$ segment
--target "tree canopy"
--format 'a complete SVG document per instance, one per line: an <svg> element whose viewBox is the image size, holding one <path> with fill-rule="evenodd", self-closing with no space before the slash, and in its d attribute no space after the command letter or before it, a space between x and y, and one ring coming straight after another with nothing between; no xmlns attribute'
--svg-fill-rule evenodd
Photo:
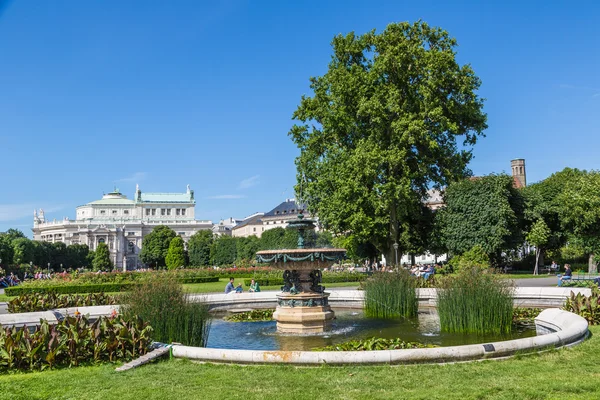
<svg viewBox="0 0 600 400"><path fill-rule="evenodd" d="M333 53L326 75L309 79L313 96L303 96L293 118L300 122L293 126L289 134L302 153L296 160L298 181L296 191L312 213L317 214L324 228L335 234L351 234L360 242L369 242L393 260L393 242L400 244L400 254L418 246L422 233L413 231L419 226L411 222L421 219L428 188L442 186L469 175L467 164L472 157L471 148L486 128L486 115L482 112L483 100L476 94L481 82L469 65L459 65L455 56L456 40L443 30L420 21L415 23L393 23L378 35L374 30L363 35L350 34L336 36L332 41Z"/></svg>
<svg viewBox="0 0 600 400"><path fill-rule="evenodd" d="M143 238L142 247L140 254L141 261L154 267L165 267L166 265L165 261L171 240L177 236L173 230L167 226L159 225L154 228L152 232L147 235Z"/></svg>
<svg viewBox="0 0 600 400"><path fill-rule="evenodd" d="M112 262L110 258L110 255L108 247L105 243L99 243L97 247L95 252L93 261L92 266L95 271L104 270L104 271L111 270L113 266Z"/></svg>
<svg viewBox="0 0 600 400"><path fill-rule="evenodd" d="M197 232L191 236L188 242L189 263L194 266L206 266L210 265L210 251L214 238L211 230L203 230Z"/></svg>
<svg viewBox="0 0 600 400"><path fill-rule="evenodd" d="M480 246L494 264L499 262L502 251L516 248L523 243L523 212L524 202L520 190L513 188L513 179L507 175L489 175L479 178L465 180L451 184L445 191L445 207L438 211L441 224L442 240L447 248L454 254L462 254L472 249L476 246Z"/></svg>

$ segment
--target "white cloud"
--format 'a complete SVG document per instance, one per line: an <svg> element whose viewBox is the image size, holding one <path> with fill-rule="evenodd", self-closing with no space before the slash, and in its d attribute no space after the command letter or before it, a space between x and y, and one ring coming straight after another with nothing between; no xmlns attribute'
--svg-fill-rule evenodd
<svg viewBox="0 0 600 400"><path fill-rule="evenodd" d="M137 183L144 180L146 178L147 174L146 172L135 172L135 173L128 177L122 178L114 181L116 182Z"/></svg>
<svg viewBox="0 0 600 400"><path fill-rule="evenodd" d="M206 198L208 199L239 199L247 197L244 195L239 195L227 194L225 195L220 195L210 196Z"/></svg>
<svg viewBox="0 0 600 400"><path fill-rule="evenodd" d="M259 182L260 175L256 175L249 178L242 180L239 185L239 189L246 189L257 185Z"/></svg>
<svg viewBox="0 0 600 400"><path fill-rule="evenodd" d="M33 213L34 209L37 209L35 204L27 203L29 204L0 204L0 221L15 221L23 218L30 217L33 219ZM56 212L66 207L62 206L52 206L54 207L44 208L44 213L51 212Z"/></svg>

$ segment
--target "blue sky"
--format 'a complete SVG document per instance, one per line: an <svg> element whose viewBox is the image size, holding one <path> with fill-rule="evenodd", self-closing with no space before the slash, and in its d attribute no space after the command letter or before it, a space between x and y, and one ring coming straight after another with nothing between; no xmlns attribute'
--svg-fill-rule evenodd
<svg viewBox="0 0 600 400"><path fill-rule="evenodd" d="M475 174L509 171L511 158L526 158L528 182L538 181L567 166L600 170L600 35L598 31L600 8L597 2L535 1L520 2L444 1L214 1L66 1L0 0L0 85L0 232L14 226L30 234L33 209L43 207L50 218L74 217L74 207L99 198L116 185L131 198L137 182L143 191L184 192L187 183L196 191L198 220L246 216L257 211L267 211L293 193L297 150L286 134L292 125L291 116L303 94L309 94L308 78L326 72L332 36L340 33L382 30L389 22L422 20L443 28L458 40L458 60L471 64L483 83L479 94L486 99L489 129L476 147L471 167Z"/></svg>

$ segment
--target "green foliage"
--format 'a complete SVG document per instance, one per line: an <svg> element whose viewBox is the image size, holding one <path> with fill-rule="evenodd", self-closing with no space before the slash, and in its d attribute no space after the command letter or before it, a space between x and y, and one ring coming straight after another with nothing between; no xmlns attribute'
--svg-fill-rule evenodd
<svg viewBox="0 0 600 400"><path fill-rule="evenodd" d="M51 244L52 248L52 254L51 269L56 271L60 271L61 264L63 269L67 267L68 256L67 251L67 247L65 243L61 242L56 242Z"/></svg>
<svg viewBox="0 0 600 400"><path fill-rule="evenodd" d="M2 265L7 265L12 264L14 255L14 251L12 246L12 242L9 236L3 233L4 234L0 234L0 259L2 260L0 263Z"/></svg>
<svg viewBox="0 0 600 400"><path fill-rule="evenodd" d="M385 272L375 274L363 284L365 301L364 299L365 314L370 317L383 318L412 317L417 315L418 307L418 300L416 292L416 280L405 269L400 271L391 273Z"/></svg>
<svg viewBox="0 0 600 400"><path fill-rule="evenodd" d="M446 189L445 196L446 206L439 211L442 239L446 247L454 254L461 254L468 251L476 246L480 246L490 258L491 264L498 265L502 251L513 249L523 243L522 235L524 202L520 191L513 187L513 179L507 175L490 175L471 180L464 180L452 184Z"/></svg>
<svg viewBox="0 0 600 400"><path fill-rule="evenodd" d="M136 284L132 283L115 283L93 284L72 284L55 282L46 286L36 285L23 285L5 288L5 294L8 296L18 296L26 294L41 294L50 293L63 294L86 293L116 292L129 290Z"/></svg>
<svg viewBox="0 0 600 400"><path fill-rule="evenodd" d="M414 349L419 348L433 348L438 346L428 344L424 344L417 342L406 342L399 338L389 339L372 337L366 339L358 340L354 340L334 345L332 345L320 348L314 348L313 351L362 351L385 350Z"/></svg>
<svg viewBox="0 0 600 400"><path fill-rule="evenodd" d="M93 293L85 295L58 295L55 293L37 293L33 294L24 294L9 301L7 307L9 313L20 313L42 311L59 308L77 307L103 305L112 305L117 304L117 297L100 293Z"/></svg>
<svg viewBox="0 0 600 400"><path fill-rule="evenodd" d="M92 266L95 271L104 271L111 270L113 266L110 257L110 253L108 247L105 243L99 243L97 247L95 252L93 261Z"/></svg>
<svg viewBox="0 0 600 400"><path fill-rule="evenodd" d="M156 276L136 286L128 293L123 296L123 315L128 316L136 315L149 322L153 329L152 339L164 343L176 342L191 346L205 346L208 338L210 323L210 316L206 304L194 302L184 293L181 285L169 275L160 277Z"/></svg>
<svg viewBox="0 0 600 400"><path fill-rule="evenodd" d="M89 247L85 244L72 244L67 247L67 266L71 268L89 267L91 264L89 257Z"/></svg>
<svg viewBox="0 0 600 400"><path fill-rule="evenodd" d="M591 296L586 296L580 293L575 294L571 291L570 297L568 297L564 307L565 310L581 316L587 320L590 325L596 325L600 324L600 289L597 287L593 287Z"/></svg>
<svg viewBox="0 0 600 400"><path fill-rule="evenodd" d="M530 308L515 307L513 310L513 324L526 325L530 325L534 323L534 319L539 315L542 310L539 308Z"/></svg>
<svg viewBox="0 0 600 400"><path fill-rule="evenodd" d="M13 264L23 264L28 263L33 261L34 255L34 247L31 240L27 238L17 238L12 241L12 245L14 253L13 260Z"/></svg>
<svg viewBox="0 0 600 400"><path fill-rule="evenodd" d="M213 234L211 230L203 230L197 232L192 236L190 238L188 242L188 252L190 265L201 266L210 266L210 251L213 241Z"/></svg>
<svg viewBox="0 0 600 400"><path fill-rule="evenodd" d="M369 32L363 35L350 34L337 36L332 40L333 54L328 70L323 76L311 78L312 97L304 96L292 117L300 123L293 126L289 134L302 153L296 160L298 181L296 191L312 213L319 216L320 223L334 234L352 233L361 242L368 241L393 260L393 243L398 242L401 254L422 247L427 225L419 222L430 218L432 212L422 205L430 186L442 186L468 175L467 164L472 157L471 149L486 127L486 115L482 112L483 102L476 94L481 82L469 65L459 65L455 56L456 40L443 30L420 21L415 23L392 23L381 33Z"/></svg>
<svg viewBox="0 0 600 400"><path fill-rule="evenodd" d="M226 321L235 322L252 322L269 321L273 320L273 314L275 310L271 309L265 310L253 310L245 312L239 313L235 313L231 314L224 318Z"/></svg>
<svg viewBox="0 0 600 400"><path fill-rule="evenodd" d="M361 282L366 280L368 276L366 274L355 272L329 272L325 271L322 275L322 283L358 282ZM250 278L244 279L244 285L249 287L252 278L262 286L276 286L284 284L283 277L283 271L279 270L275 270L268 273L257 273Z"/></svg>
<svg viewBox="0 0 600 400"><path fill-rule="evenodd" d="M229 265L233 264L236 259L237 255L237 239L226 235L222 235L214 239L210 251L211 263L218 266L223 265Z"/></svg>
<svg viewBox="0 0 600 400"><path fill-rule="evenodd" d="M457 255L453 257L448 261L453 270L458 272L459 271L467 269L476 268L484 270L490 268L490 262L488 254L484 250L481 246L477 245L471 249L467 251L461 255Z"/></svg>
<svg viewBox="0 0 600 400"><path fill-rule="evenodd" d="M179 236L177 236L171 240L168 251L165 261L168 269L171 270L181 267L184 267L186 263L184 243L182 238Z"/></svg>
<svg viewBox="0 0 600 400"><path fill-rule="evenodd" d="M261 250L269 250L280 249L284 248L283 245L283 241L286 231L283 227L276 227L278 228L269 229L262 233L261 238Z"/></svg>
<svg viewBox="0 0 600 400"><path fill-rule="evenodd" d="M93 323L84 316L69 316L54 325L49 325L45 319L31 331L28 327L20 328L13 327L0 329L0 371L27 370L41 370L67 366L71 367L89 363L127 361L147 353L151 343L150 336L152 329L149 325L138 318L128 319L120 316L108 318L100 317Z"/></svg>
<svg viewBox="0 0 600 400"><path fill-rule="evenodd" d="M505 334L510 332L512 328L513 308L513 288L508 281L497 279L491 274L486 273L477 268L464 270L456 276L445 279L437 292L438 312L440 319L440 326L442 331L450 332L476 334Z"/></svg>
<svg viewBox="0 0 600 400"><path fill-rule="evenodd" d="M159 225L154 228L152 232L143 238L142 247L140 254L140 258L142 262L156 268L162 268L166 266L165 260L166 258L171 240L176 237L176 233L170 228L163 225Z"/></svg>
<svg viewBox="0 0 600 400"><path fill-rule="evenodd" d="M257 236L251 235L253 236L236 238L237 240L236 248L237 252L237 262L245 262L243 261L253 262L255 258L256 254L261 248L261 240Z"/></svg>

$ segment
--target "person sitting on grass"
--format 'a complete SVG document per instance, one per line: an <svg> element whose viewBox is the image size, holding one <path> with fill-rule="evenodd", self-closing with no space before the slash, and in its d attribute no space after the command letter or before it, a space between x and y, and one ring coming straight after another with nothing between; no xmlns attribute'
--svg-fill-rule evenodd
<svg viewBox="0 0 600 400"><path fill-rule="evenodd" d="M232 278L231 276L229 282L226 286L225 290L225 294L228 294L235 291L234 284L233 286L234 280L233 276Z"/></svg>
<svg viewBox="0 0 600 400"><path fill-rule="evenodd" d="M251 282L249 290L249 292L258 292L262 291L260 289L259 283L252 279Z"/></svg>
<svg viewBox="0 0 600 400"><path fill-rule="evenodd" d="M565 273L561 276L559 277L558 286L562 286L562 282L566 280L570 280L572 277L572 271L570 265L571 264L565 264Z"/></svg>
<svg viewBox="0 0 600 400"><path fill-rule="evenodd" d="M239 283L235 289L235 293L241 293L243 292L242 283Z"/></svg>

